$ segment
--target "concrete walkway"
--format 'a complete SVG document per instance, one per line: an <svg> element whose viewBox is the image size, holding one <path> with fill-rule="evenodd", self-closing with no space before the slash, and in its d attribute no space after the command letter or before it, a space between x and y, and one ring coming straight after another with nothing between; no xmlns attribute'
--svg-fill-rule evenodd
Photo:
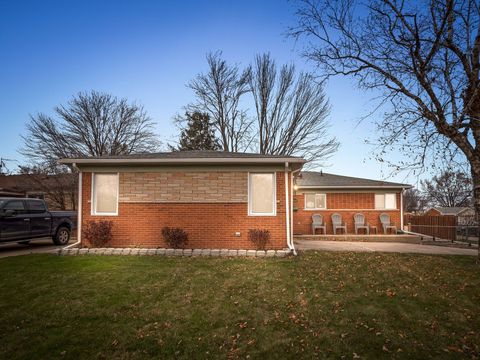
<svg viewBox="0 0 480 360"><path fill-rule="evenodd" d="M477 256L478 252L477 249L470 249L418 244L399 243L369 242L330 241L299 240L295 240L295 246L297 250L312 250L335 251L371 252L383 252L406 253L434 254L447 255L464 255Z"/></svg>

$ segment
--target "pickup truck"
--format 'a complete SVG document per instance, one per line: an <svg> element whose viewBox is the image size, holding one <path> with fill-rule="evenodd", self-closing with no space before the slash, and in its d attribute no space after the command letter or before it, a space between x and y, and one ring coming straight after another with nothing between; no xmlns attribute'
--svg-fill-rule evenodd
<svg viewBox="0 0 480 360"><path fill-rule="evenodd" d="M76 226L77 213L73 211L49 211L47 206L44 200L29 198L0 198L0 242L18 242L22 244L28 244L32 239L39 238L51 237L55 245L64 245L68 244L72 232Z"/></svg>

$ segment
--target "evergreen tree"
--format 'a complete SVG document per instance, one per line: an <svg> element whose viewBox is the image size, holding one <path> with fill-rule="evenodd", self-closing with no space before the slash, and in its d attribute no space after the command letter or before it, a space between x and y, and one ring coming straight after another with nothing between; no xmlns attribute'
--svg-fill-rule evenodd
<svg viewBox="0 0 480 360"><path fill-rule="evenodd" d="M220 148L218 140L215 135L214 129L211 124L209 115L201 112L186 112L185 118L179 120L179 122L186 124L181 133L178 147L174 150L219 150Z"/></svg>

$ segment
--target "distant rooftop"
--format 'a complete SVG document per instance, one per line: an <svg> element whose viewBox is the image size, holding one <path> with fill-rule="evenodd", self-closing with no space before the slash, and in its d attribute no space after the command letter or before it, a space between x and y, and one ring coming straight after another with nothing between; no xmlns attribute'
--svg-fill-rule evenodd
<svg viewBox="0 0 480 360"><path fill-rule="evenodd" d="M323 188L410 188L412 185L384 181L338 175L321 172L302 171L300 177L297 178L296 183L298 187L303 188L307 187L316 188L314 187Z"/></svg>
<svg viewBox="0 0 480 360"><path fill-rule="evenodd" d="M438 211L443 215L458 215L464 211L473 210L472 208L466 207L434 207L434 209Z"/></svg>

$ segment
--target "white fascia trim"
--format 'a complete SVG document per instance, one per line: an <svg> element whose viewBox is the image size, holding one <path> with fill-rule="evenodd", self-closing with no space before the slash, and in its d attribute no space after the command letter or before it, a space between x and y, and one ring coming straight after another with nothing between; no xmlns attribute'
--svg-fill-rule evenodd
<svg viewBox="0 0 480 360"><path fill-rule="evenodd" d="M408 189L413 187L409 185L408 186L392 185L386 186L388 185L382 186L307 186L297 185L298 190L299 189L317 189L321 190L324 189Z"/></svg>
<svg viewBox="0 0 480 360"><path fill-rule="evenodd" d="M232 164L257 164L259 163L264 164L268 163L273 164L282 164L286 162L297 163L302 165L306 162L304 159L296 158L215 158L165 159L152 158L150 159L61 159L57 162L61 164L70 164L74 163L81 164L110 164L114 165L121 164Z"/></svg>

